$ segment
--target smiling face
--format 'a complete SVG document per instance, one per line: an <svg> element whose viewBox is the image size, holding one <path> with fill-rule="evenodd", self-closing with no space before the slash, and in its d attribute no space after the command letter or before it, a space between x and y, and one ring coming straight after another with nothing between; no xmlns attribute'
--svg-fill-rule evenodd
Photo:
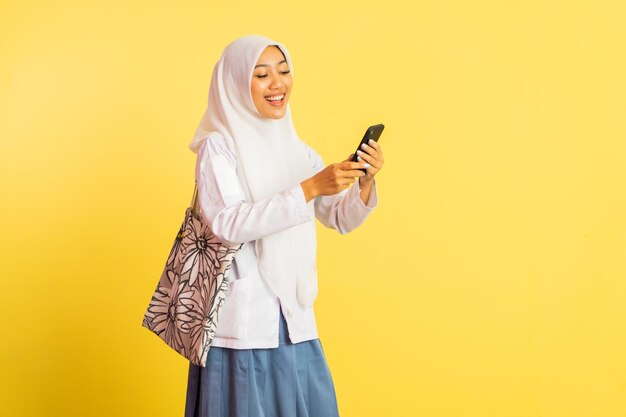
<svg viewBox="0 0 626 417"><path fill-rule="evenodd" d="M274 119L281 119L285 114L293 80L290 70L285 57L277 45L272 45L265 48L257 62L253 73L251 85L251 95L256 108L263 117ZM277 98L281 100L269 100Z"/></svg>

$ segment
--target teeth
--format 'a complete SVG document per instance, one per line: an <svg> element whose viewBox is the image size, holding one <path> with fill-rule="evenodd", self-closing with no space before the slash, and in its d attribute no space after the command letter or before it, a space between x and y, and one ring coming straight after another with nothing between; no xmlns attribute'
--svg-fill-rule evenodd
<svg viewBox="0 0 626 417"><path fill-rule="evenodd" d="M284 95L280 95L280 96L267 97L266 99L270 101L278 101L283 99Z"/></svg>

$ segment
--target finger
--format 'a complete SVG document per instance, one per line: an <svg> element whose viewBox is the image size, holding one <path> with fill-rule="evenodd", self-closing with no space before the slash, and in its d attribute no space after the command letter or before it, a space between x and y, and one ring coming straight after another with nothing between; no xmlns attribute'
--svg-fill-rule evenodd
<svg viewBox="0 0 626 417"><path fill-rule="evenodd" d="M373 166L371 166L367 169L367 173L370 177L374 177L376 174L380 169Z"/></svg>
<svg viewBox="0 0 626 417"><path fill-rule="evenodd" d="M354 182L355 182L355 178L351 177L342 177L336 182L340 185L344 186L348 186Z"/></svg>
<svg viewBox="0 0 626 417"><path fill-rule="evenodd" d="M357 150L357 161L364 160L368 162L370 162L370 160L376 160L380 159L379 155L376 153L371 153L365 152L361 150ZM358 158L360 157L361 159Z"/></svg>
<svg viewBox="0 0 626 417"><path fill-rule="evenodd" d="M357 170L350 170L344 171L345 176L350 177L358 177L365 176L365 172L364 172L359 169L355 169Z"/></svg>
<svg viewBox="0 0 626 417"><path fill-rule="evenodd" d="M379 163L376 158L372 157L372 156L360 151L356 153L360 154L359 155L357 159L361 162L365 161L366 162L373 166L379 167Z"/></svg>
<svg viewBox="0 0 626 417"><path fill-rule="evenodd" d="M349 178L360 177L366 175L366 172L362 170L365 169L371 166L370 164L361 164L360 166L354 169L351 169L341 170L338 175L338 178Z"/></svg>
<svg viewBox="0 0 626 417"><path fill-rule="evenodd" d="M379 160L383 160L383 153L379 143L375 141L369 144L374 148L377 154L377 159Z"/></svg>
<svg viewBox="0 0 626 417"><path fill-rule="evenodd" d="M369 165L366 169L366 173L371 176L372 176L380 170L382 168L379 166L377 166L370 164Z"/></svg>
<svg viewBox="0 0 626 417"><path fill-rule="evenodd" d="M338 164L340 169L345 171L350 170L362 169L363 168L363 164L364 162L343 161L342 163Z"/></svg>
<svg viewBox="0 0 626 417"><path fill-rule="evenodd" d="M357 154L365 152L375 157L378 157L378 151L374 148L371 146L367 144L362 144L360 149L358 151L357 149Z"/></svg>
<svg viewBox="0 0 626 417"><path fill-rule="evenodd" d="M382 153L382 151L380 145L377 141L370 140L368 143L368 145L369 145L375 149L378 153Z"/></svg>

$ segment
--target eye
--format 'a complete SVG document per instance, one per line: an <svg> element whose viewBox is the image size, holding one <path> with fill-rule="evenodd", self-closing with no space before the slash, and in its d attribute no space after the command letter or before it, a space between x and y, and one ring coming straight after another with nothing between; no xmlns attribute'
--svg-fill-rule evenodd
<svg viewBox="0 0 626 417"><path fill-rule="evenodd" d="M262 75L256 75L257 78L265 78L269 75L265 74L260 74ZM290 72L290 70L285 70L287 71L281 71L282 74L289 74Z"/></svg>

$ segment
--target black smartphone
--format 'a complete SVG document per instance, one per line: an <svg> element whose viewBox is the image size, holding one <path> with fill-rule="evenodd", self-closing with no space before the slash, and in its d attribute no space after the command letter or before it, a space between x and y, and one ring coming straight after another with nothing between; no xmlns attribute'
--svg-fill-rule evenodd
<svg viewBox="0 0 626 417"><path fill-rule="evenodd" d="M381 135L384 128L383 124L372 125L372 126L368 127L364 135L357 148L364 152L364 150L360 147L364 143L368 143L370 139L371 139L377 142ZM351 160L358 163L356 150ZM361 171L366 172L366 169L361 169Z"/></svg>

